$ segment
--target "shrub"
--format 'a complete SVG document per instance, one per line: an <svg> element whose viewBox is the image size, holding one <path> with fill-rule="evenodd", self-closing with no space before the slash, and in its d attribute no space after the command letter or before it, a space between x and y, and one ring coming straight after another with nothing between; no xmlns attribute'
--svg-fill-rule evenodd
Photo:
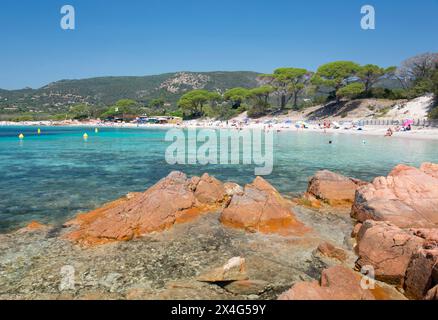
<svg viewBox="0 0 438 320"><path fill-rule="evenodd" d="M269 103L264 103L260 102L256 104L249 108L248 113L248 117L254 118L258 118L263 116L266 115L268 110L270 106Z"/></svg>
<svg viewBox="0 0 438 320"><path fill-rule="evenodd" d="M358 96L364 92L365 91L365 87L363 83L361 83L355 82L348 85L339 89L336 93L337 97L344 98L348 98L352 99Z"/></svg>
<svg viewBox="0 0 438 320"><path fill-rule="evenodd" d="M370 97L371 97L379 99L387 99L394 100L407 99L409 95L407 91L403 89L392 89L377 87L378 88L374 88L371 90Z"/></svg>
<svg viewBox="0 0 438 320"><path fill-rule="evenodd" d="M434 108L429 112L428 116L429 118L430 119L438 119L438 106Z"/></svg>

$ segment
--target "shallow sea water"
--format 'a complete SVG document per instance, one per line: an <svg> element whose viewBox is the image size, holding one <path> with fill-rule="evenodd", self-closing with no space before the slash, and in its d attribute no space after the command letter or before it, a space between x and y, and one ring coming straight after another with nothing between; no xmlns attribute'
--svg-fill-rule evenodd
<svg viewBox="0 0 438 320"><path fill-rule="evenodd" d="M36 127L0 127L0 232L13 230L32 220L56 224L60 223L80 212L96 208L129 192L143 191L174 170L180 170L191 176L207 172L224 181L233 181L243 184L251 182L254 178L254 165L171 165L166 163L165 150L172 143L165 141L166 130L131 128L101 128L96 135L94 128L42 127L42 134L38 136ZM274 134L274 162L273 173L264 177L283 193L305 192L308 179L316 170L327 169L360 179L369 180L380 175L386 175L396 165L400 163L417 166L426 161L438 163L438 141L348 135L344 134L329 135L307 132L282 132ZM26 136L21 142L18 138L20 132ZM85 132L90 136L86 142L82 137Z"/></svg>

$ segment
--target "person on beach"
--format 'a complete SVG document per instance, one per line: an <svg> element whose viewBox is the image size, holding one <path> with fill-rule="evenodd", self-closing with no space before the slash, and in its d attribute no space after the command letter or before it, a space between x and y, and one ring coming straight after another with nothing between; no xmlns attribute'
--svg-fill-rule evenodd
<svg viewBox="0 0 438 320"><path fill-rule="evenodd" d="M388 128L387 133L386 131L385 137L391 137L393 134L393 130L390 128Z"/></svg>

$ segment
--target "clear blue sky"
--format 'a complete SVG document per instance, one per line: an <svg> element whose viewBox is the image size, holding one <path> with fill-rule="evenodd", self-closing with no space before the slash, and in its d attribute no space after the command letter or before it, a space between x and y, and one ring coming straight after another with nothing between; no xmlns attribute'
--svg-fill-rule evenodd
<svg viewBox="0 0 438 320"><path fill-rule="evenodd" d="M305 67L313 70L323 63L335 60L352 60L362 63L375 63L383 66L396 65L406 58L427 51L438 52L438 0L307 0L303 1L287 0L68 0L0 0L0 88L13 89L25 87L39 87L53 81L111 75L146 75L177 71L245 70L267 72L279 66ZM360 28L360 7L366 4L374 5L376 10L376 31L365 31ZM76 10L76 31L65 31L60 28L60 7L66 4L72 4Z"/></svg>

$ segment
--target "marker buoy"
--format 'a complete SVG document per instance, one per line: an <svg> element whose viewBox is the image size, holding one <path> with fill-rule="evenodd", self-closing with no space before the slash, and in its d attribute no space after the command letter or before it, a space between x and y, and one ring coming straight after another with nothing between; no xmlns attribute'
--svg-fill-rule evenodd
<svg viewBox="0 0 438 320"><path fill-rule="evenodd" d="M41 129L39 127L37 130L38 135L41 134Z"/></svg>
<svg viewBox="0 0 438 320"><path fill-rule="evenodd" d="M98 128L95 128L95 133L98 133L99 132Z"/></svg>
<svg viewBox="0 0 438 320"><path fill-rule="evenodd" d="M18 137L19 137L20 140L24 139L24 136L21 132Z"/></svg>
<svg viewBox="0 0 438 320"><path fill-rule="evenodd" d="M85 132L83 136L84 140L87 140L88 138L88 134L86 133Z"/></svg>

